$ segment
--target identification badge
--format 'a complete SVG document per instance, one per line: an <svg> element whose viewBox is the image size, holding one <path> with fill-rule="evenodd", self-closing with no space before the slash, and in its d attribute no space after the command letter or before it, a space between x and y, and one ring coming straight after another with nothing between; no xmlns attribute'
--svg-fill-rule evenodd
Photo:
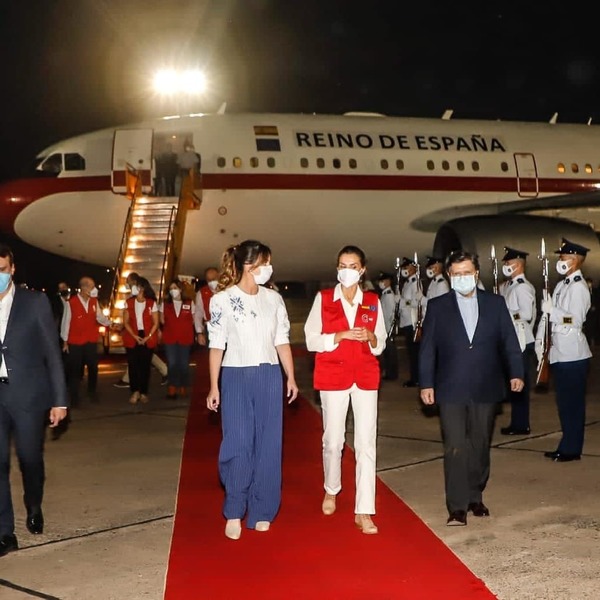
<svg viewBox="0 0 600 600"><path fill-rule="evenodd" d="M573 322L573 318L571 317L563 317L563 324L567 325L571 325Z"/></svg>
<svg viewBox="0 0 600 600"><path fill-rule="evenodd" d="M516 320L520 320L520 315L519 313L515 313L513 316L513 318L516 322Z"/></svg>

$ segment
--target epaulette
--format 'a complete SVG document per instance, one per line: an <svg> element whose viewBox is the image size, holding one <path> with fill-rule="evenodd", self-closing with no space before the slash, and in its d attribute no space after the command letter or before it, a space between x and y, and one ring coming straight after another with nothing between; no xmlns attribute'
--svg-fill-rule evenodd
<svg viewBox="0 0 600 600"><path fill-rule="evenodd" d="M525 283L525 280L522 278L517 278L516 282L517 281L519 283Z"/></svg>
<svg viewBox="0 0 600 600"><path fill-rule="evenodd" d="M578 275L573 278L573 281L577 282L582 280L582 277L579 275Z"/></svg>

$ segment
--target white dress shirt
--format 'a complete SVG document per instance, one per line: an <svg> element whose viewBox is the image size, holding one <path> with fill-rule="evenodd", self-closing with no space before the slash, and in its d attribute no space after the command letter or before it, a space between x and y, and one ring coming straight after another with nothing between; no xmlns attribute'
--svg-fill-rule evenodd
<svg viewBox="0 0 600 600"><path fill-rule="evenodd" d="M334 342L335 333L327 334L322 333L323 326L322 321L322 297L320 291L316 296L312 307L304 327L308 351L321 352L330 352L336 349L339 345ZM333 301L340 301L350 329L354 327L358 307L363 301L363 290L358 288L352 303L348 302L342 292L342 285L338 283L334 289ZM386 342L386 331L381 303L378 301L377 319L374 332L377 339L377 347L368 346L373 355L378 355L383 352Z"/></svg>
<svg viewBox="0 0 600 600"><path fill-rule="evenodd" d="M13 282L11 282L9 290L5 296L0 302L0 343L4 342L7 326L12 306L15 293L15 286ZM5 361L2 359L0 366L0 377L8 377L8 373Z"/></svg>
<svg viewBox="0 0 600 600"><path fill-rule="evenodd" d="M69 333L72 313L71 312L71 307L69 301L65 305L61 325L61 338L64 342L68 340ZM111 320L102 313L99 303L97 303L96 315L96 319L98 323L107 327L111 325ZM84 307L85 311L88 312L89 299L85 299L78 293L77 297Z"/></svg>
<svg viewBox="0 0 600 600"><path fill-rule="evenodd" d="M279 293L258 285L258 293L253 295L246 293L235 285L213 295L210 304L211 319L208 324L209 340L209 347L224 350L222 367L240 367L257 366L261 364L278 364L279 360L276 347L282 345L289 344L289 335L290 325L285 304Z"/></svg>

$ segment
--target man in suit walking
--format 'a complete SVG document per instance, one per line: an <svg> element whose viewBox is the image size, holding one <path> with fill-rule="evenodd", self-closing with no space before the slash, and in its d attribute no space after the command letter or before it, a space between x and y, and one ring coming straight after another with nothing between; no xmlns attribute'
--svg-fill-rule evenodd
<svg viewBox="0 0 600 600"><path fill-rule="evenodd" d="M490 465L490 446L497 403L502 400L506 390L506 372L510 381L510 389L514 392L522 391L524 374L520 346L504 299L500 296L477 289L479 265L477 256L463 251L451 253L446 262L446 267L451 283L451 291L430 301L424 323L419 357L421 398L426 405L438 404L444 447L444 469L448 525L467 525L467 511L478 517L489 516L489 511L483 502L482 495L489 477Z"/></svg>
<svg viewBox="0 0 600 600"><path fill-rule="evenodd" d="M13 436L22 474L25 506L27 510L26 528L33 534L42 534L44 524L42 506L44 480L43 441L48 412L51 427L55 427L66 417L68 404L65 379L60 350L56 338L56 330L49 301L44 294L17 287L12 280L15 269L13 254L8 246L0 245L0 513L0 556L17 549L18 545L14 530L14 517L9 478L10 456L10 443Z"/></svg>

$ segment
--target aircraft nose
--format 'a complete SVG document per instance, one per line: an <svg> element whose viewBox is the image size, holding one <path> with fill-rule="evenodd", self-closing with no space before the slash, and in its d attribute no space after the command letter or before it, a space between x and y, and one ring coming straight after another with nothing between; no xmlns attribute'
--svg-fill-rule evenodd
<svg viewBox="0 0 600 600"><path fill-rule="evenodd" d="M16 180L11 182L0 183L0 232L5 233L10 235L14 235L14 224L16 219L20 212L34 200L31 188L27 184L27 180Z"/></svg>

